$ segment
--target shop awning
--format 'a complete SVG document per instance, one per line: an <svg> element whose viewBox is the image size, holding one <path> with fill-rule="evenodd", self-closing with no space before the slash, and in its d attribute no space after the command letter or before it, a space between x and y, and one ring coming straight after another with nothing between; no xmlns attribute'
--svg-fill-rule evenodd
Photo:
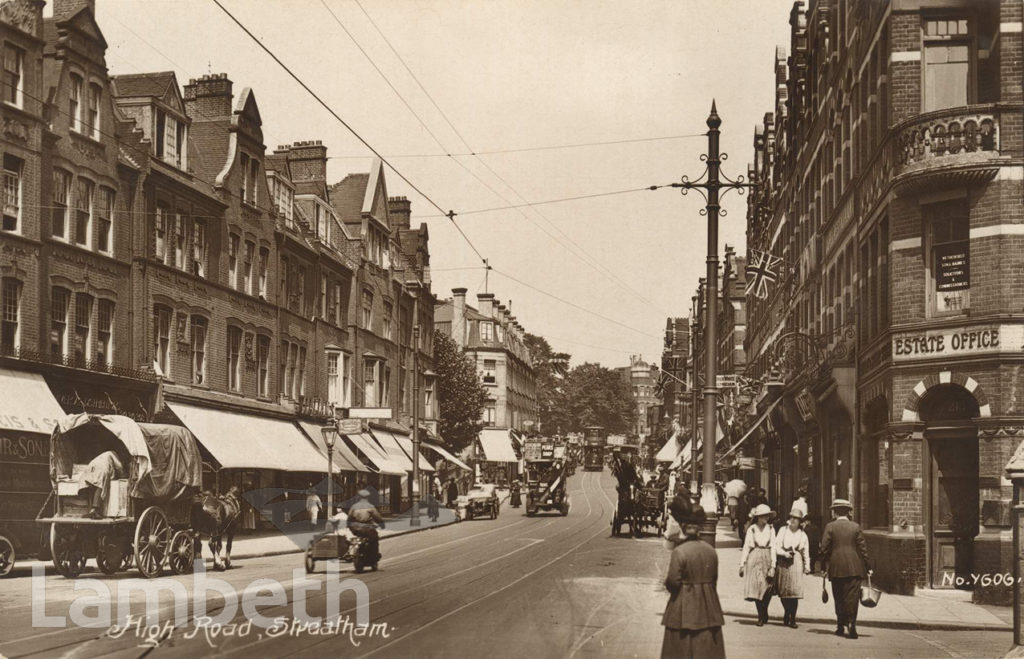
<svg viewBox="0 0 1024 659"><path fill-rule="evenodd" d="M484 452L486 461L504 463L514 463L519 461L513 448L509 430L505 429L484 428L480 433L479 440Z"/></svg>
<svg viewBox="0 0 1024 659"><path fill-rule="evenodd" d="M673 462L679 454L678 437L678 433L673 433L672 435L662 448L658 451L655 457L655 462Z"/></svg>
<svg viewBox="0 0 1024 659"><path fill-rule="evenodd" d="M394 464L401 465L403 472L413 472L413 465L409 457L392 434L387 431L375 428L371 428L370 433Z"/></svg>
<svg viewBox="0 0 1024 659"><path fill-rule="evenodd" d="M403 463L397 464L386 454L381 446L367 433L344 435L352 444L380 473L387 475L402 476L406 474Z"/></svg>
<svg viewBox="0 0 1024 659"><path fill-rule="evenodd" d="M370 469L359 460L340 437L335 443L333 454L334 467L336 472L345 471L370 472ZM308 421L298 421L299 425L318 449L326 458L327 454L327 449L321 430L322 426Z"/></svg>
<svg viewBox="0 0 1024 659"><path fill-rule="evenodd" d="M0 369L0 412L0 429L34 432L50 435L58 422L66 415L41 375L34 373L4 369Z"/></svg>
<svg viewBox="0 0 1024 659"><path fill-rule="evenodd" d="M432 450L438 454L444 459L460 468L469 471L473 470L464 462L441 446L432 443L422 442L422 446L428 449Z"/></svg>
<svg viewBox="0 0 1024 659"><path fill-rule="evenodd" d="M222 468L259 468L292 471L325 473L327 469L326 459L309 440L292 422L253 415L198 407L181 403L167 403L171 409L220 464Z"/></svg>
<svg viewBox="0 0 1024 659"><path fill-rule="evenodd" d="M412 440L409 436L394 432L389 432L397 442L407 456L411 460L413 452ZM421 453L419 456L419 467L421 471L425 471L434 472L435 470L432 465Z"/></svg>
<svg viewBox="0 0 1024 659"><path fill-rule="evenodd" d="M727 452L720 456L719 460L723 459L738 449L763 423L774 409L784 398L780 397L774 401L770 405L747 431L740 440L737 441Z"/></svg>

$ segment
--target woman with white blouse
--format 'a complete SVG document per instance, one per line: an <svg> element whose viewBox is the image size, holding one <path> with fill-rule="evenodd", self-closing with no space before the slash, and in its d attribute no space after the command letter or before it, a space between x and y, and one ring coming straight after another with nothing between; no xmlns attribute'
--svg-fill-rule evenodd
<svg viewBox="0 0 1024 659"><path fill-rule="evenodd" d="M776 557L778 594L784 607L784 625L796 629L797 625L795 620L799 599L803 597L803 576L809 573L810 562L808 537L800 527L805 515L801 508L795 506L789 515L788 524L779 530L775 537L774 549Z"/></svg>
<svg viewBox="0 0 1024 659"><path fill-rule="evenodd" d="M746 600L755 602L758 614L757 626L762 626L768 621L768 607L771 597L771 584L775 574L776 554L774 549L775 539L774 528L767 522L774 512L765 504L759 504L751 511L750 516L753 520L746 532L740 560L739 575L745 578L745 586L744 591Z"/></svg>

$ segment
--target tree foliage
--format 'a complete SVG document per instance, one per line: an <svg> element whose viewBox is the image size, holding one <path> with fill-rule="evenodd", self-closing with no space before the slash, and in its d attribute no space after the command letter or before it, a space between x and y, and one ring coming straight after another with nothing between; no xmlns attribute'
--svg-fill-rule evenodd
<svg viewBox="0 0 1024 659"><path fill-rule="evenodd" d="M483 426L482 415L488 400L487 391L481 381L475 365L451 338L440 332L434 332L434 367L437 373L437 392L440 415L439 430L441 437L456 451L460 451L473 442Z"/></svg>
<svg viewBox="0 0 1024 659"><path fill-rule="evenodd" d="M569 370L570 354L555 352L545 338L527 332L524 337L524 342L530 353L535 375L536 395L542 432L549 433L556 433L559 419L556 415L562 383Z"/></svg>
<svg viewBox="0 0 1024 659"><path fill-rule="evenodd" d="M618 372L594 363L583 363L568 372L560 388L552 415L554 423L561 427L562 432L581 432L588 426L599 425L611 434L627 434L637 421L637 411L630 387Z"/></svg>

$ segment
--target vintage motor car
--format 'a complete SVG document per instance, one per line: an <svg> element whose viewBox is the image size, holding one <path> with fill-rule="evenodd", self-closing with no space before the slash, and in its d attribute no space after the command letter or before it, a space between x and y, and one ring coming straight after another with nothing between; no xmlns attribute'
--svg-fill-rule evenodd
<svg viewBox="0 0 1024 659"><path fill-rule="evenodd" d="M476 484L464 495L460 496L458 500L459 514L460 519L469 520L480 517L489 516L493 521L498 515L500 507L496 484Z"/></svg>

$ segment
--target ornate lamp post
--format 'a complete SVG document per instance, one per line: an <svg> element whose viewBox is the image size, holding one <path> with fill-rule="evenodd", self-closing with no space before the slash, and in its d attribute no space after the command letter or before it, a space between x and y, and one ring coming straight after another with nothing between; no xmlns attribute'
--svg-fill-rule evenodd
<svg viewBox="0 0 1024 659"><path fill-rule="evenodd" d="M708 127L708 152L700 156L707 164L706 171L695 181L691 181L685 176L671 187L680 187L683 194L694 188L705 197L707 207L700 213L707 216L707 269L705 313L705 355L703 449L703 483L701 491L701 504L707 515L707 520L701 534L703 539L714 546L717 521L717 494L714 481L715 451L717 436L717 354L718 334L717 329L718 285L718 221L720 212L724 216L725 212L720 206L720 191L734 189L740 192L753 184L745 182L742 175L733 180L721 175L720 170L721 161L727 159L727 154L720 153L719 142L721 121L714 100L706 123Z"/></svg>
<svg viewBox="0 0 1024 659"><path fill-rule="evenodd" d="M337 424L332 424L322 427L321 432L328 451L328 465L327 512L326 519L330 520L334 516L333 499L333 452L338 434Z"/></svg>

